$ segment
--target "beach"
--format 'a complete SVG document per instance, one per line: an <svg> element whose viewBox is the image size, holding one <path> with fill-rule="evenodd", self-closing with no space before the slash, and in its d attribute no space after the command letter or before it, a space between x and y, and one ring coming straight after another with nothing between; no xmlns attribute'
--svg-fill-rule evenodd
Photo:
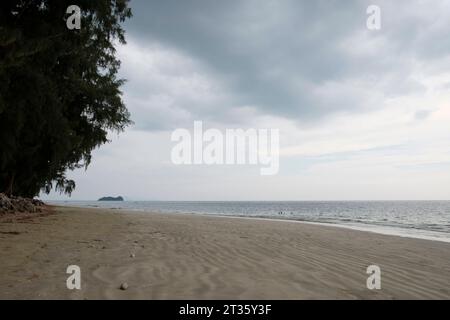
<svg viewBox="0 0 450 320"><path fill-rule="evenodd" d="M275 221L186 214L168 214L100 209L53 207L50 214L21 219L0 221L0 248L2 255L0 262L0 299L450 299L450 243L394 236L327 226L285 221ZM81 290L69 290L65 283L69 276L66 272L69 265L79 266L81 271ZM369 275L365 271L369 265L379 266L381 271L381 289L369 290L365 284ZM125 291L120 288L123 283L128 284Z"/></svg>

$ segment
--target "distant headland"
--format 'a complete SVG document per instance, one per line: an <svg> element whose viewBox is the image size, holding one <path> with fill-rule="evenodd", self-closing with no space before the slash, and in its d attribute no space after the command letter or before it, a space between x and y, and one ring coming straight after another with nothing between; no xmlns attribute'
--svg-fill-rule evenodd
<svg viewBox="0 0 450 320"><path fill-rule="evenodd" d="M124 198L121 196L116 197L112 197L108 196L109 197L103 197L97 200L100 201L124 201Z"/></svg>

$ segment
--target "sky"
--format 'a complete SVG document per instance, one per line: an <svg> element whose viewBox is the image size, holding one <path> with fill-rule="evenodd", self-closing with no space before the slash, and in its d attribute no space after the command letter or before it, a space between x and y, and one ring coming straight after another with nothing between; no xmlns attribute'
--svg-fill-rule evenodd
<svg viewBox="0 0 450 320"><path fill-rule="evenodd" d="M91 166L67 174L78 183L71 200L93 200L106 195L121 195L130 200L415 200L450 200L450 0L351 1L245 0L215 1L211 0L161 1L132 0L130 5L134 16L124 24L128 44L117 46L117 54L121 62L120 77L128 79L123 88L123 98L134 122L123 134L110 133L111 142L94 151ZM171 139L172 132L180 127L193 131L194 121L202 121L204 127L225 131L230 128L274 128L280 131L280 161L278 175L262 176L257 165L175 165L171 159L171 151L175 144ZM367 8L370 4L380 7L381 29L367 29ZM70 199L65 195L51 193L42 199Z"/></svg>

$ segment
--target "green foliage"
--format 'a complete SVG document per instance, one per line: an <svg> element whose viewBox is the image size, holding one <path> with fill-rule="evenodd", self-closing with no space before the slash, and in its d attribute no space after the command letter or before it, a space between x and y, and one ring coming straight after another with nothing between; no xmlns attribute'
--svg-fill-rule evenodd
<svg viewBox="0 0 450 320"><path fill-rule="evenodd" d="M65 177L66 171L89 165L92 150L107 142L107 133L111 130L121 132L130 123L129 114L122 101L120 87L124 81L116 77L120 63L115 56L114 46L117 42L125 43L124 34L121 23L132 15L126 0L25 0L19 1L1 0L0 5L0 192L29 197L35 196L42 190L48 193L54 188L60 192L71 193L76 184ZM80 30L68 30L65 20L70 16L66 12L67 7L73 4L79 5L82 13Z"/></svg>

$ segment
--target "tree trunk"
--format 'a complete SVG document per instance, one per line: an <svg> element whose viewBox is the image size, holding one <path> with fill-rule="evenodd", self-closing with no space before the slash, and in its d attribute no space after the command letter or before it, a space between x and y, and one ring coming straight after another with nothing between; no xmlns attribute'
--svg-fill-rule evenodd
<svg viewBox="0 0 450 320"><path fill-rule="evenodd" d="M8 186L6 190L6 195L11 196L13 195L14 186L15 174L14 172L10 177Z"/></svg>

